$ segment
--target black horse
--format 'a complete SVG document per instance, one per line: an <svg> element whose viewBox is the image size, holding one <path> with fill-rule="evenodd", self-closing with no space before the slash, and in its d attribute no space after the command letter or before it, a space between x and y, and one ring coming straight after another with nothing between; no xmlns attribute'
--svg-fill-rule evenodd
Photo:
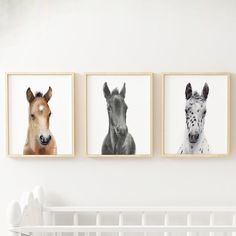
<svg viewBox="0 0 236 236"><path fill-rule="evenodd" d="M128 155L135 154L135 149L136 149L134 140L130 133L128 132L128 128L126 124L126 118L127 106L125 102L126 87L125 82L122 89L119 93L118 89L114 89L111 93L106 82L105 81L103 88L103 92L106 99L107 104L107 108L109 120L109 126L108 133L105 138L102 147L102 154L109 155L113 154Z"/></svg>

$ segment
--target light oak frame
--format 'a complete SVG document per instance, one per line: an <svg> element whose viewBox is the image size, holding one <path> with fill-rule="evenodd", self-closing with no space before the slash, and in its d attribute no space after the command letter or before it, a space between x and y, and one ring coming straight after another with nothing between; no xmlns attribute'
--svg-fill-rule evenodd
<svg viewBox="0 0 236 236"><path fill-rule="evenodd" d="M85 72L86 86L86 147L85 154L87 157L100 158L107 158L111 157L116 158L122 157L123 158L130 158L130 157L134 158L138 157L142 158L148 157L152 157L153 151L153 73L149 72L123 72L125 73L115 72L110 73L108 72L87 72L86 74ZM139 76L149 76L150 78L150 149L149 147L150 153L146 154L123 155L116 155L118 154L112 155L92 154L88 153L88 124L87 120L88 116L88 99L87 94L88 88L87 81L89 76Z"/></svg>
<svg viewBox="0 0 236 236"><path fill-rule="evenodd" d="M75 155L75 131L74 133L75 127L75 121L74 96L75 73L71 72L20 72L7 72L5 78L5 84L6 88L5 89L6 93L6 97L5 99L6 103L5 107L6 111L6 152L7 156L11 157L20 158L31 158L29 157L36 158L41 158L48 157L52 158L56 157L63 158L73 158ZM71 76L71 96L72 116L72 121L71 119L72 125L72 153L68 154L47 155L32 155L16 154L10 153L10 149L9 144L10 143L9 138L10 140L9 133L9 77L12 76L18 76L16 75L35 76L44 76L42 75L50 76L54 76L58 75L59 76L66 75Z"/></svg>
<svg viewBox="0 0 236 236"><path fill-rule="evenodd" d="M209 157L225 157L229 155L230 153L230 73L226 72L164 72L166 73L162 73L162 126L162 138L161 151L161 155L167 157L196 157L204 157L202 158ZM226 153L218 154L174 154L166 153L165 150L165 77L168 76L182 76L180 75L187 76L226 76L227 78L227 151Z"/></svg>

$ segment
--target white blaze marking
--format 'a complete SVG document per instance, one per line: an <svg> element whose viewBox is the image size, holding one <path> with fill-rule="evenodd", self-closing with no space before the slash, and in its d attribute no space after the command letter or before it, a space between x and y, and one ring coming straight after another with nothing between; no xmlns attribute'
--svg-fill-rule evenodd
<svg viewBox="0 0 236 236"><path fill-rule="evenodd" d="M44 106L42 105L39 106L39 110L41 113L44 109Z"/></svg>

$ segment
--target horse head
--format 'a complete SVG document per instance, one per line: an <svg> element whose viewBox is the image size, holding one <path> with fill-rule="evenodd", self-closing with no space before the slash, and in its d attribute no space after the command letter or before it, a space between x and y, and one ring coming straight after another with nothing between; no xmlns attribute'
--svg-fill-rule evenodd
<svg viewBox="0 0 236 236"><path fill-rule="evenodd" d="M125 102L126 88L125 82L124 84L120 92L119 92L117 88L115 89L111 92L106 82L105 81L103 88L104 97L105 97L107 104L107 109L109 118L109 122L110 126L114 129L115 133L118 137L122 136L126 136L127 132L128 134L128 129L126 123L126 113L128 108Z"/></svg>
<svg viewBox="0 0 236 236"><path fill-rule="evenodd" d="M48 145L52 137L51 133L49 129L49 120L51 115L51 111L49 106L48 103L50 99L52 96L52 89L50 86L48 90L44 95L40 92L36 92L35 96L29 87L26 92L26 97L29 103L29 128L34 136L34 137L39 144L44 145Z"/></svg>
<svg viewBox="0 0 236 236"><path fill-rule="evenodd" d="M185 94L186 102L185 109L186 119L186 123L188 135L188 139L190 143L197 143L197 142L203 133L205 121L205 116L207 111L206 107L206 103L209 91L209 88L207 83L205 83L204 87L203 87L201 95L197 92L196 91L192 92L192 87L190 83L188 83L186 87Z"/></svg>

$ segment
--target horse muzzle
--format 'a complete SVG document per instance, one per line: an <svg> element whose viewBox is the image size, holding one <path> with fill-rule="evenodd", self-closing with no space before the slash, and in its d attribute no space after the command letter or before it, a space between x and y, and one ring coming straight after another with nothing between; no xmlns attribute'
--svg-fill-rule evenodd
<svg viewBox="0 0 236 236"><path fill-rule="evenodd" d="M46 137L42 135L41 134L39 138L40 140L40 144L43 145L48 145L51 139L51 135L50 135Z"/></svg>
<svg viewBox="0 0 236 236"><path fill-rule="evenodd" d="M197 133L193 134L189 133L188 137L189 135L189 142L192 143L196 143L197 142L199 138L199 134Z"/></svg>

